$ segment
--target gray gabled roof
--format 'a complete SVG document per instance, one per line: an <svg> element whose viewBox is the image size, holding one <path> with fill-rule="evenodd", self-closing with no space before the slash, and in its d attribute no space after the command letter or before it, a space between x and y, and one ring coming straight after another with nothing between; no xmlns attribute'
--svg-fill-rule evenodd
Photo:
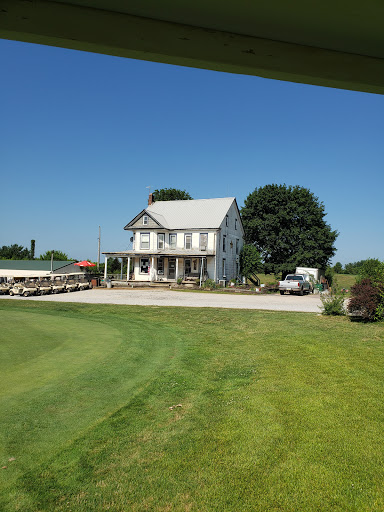
<svg viewBox="0 0 384 512"><path fill-rule="evenodd" d="M220 198L191 200L158 201L147 207L142 213L146 212L157 222L166 229L170 230L187 229L218 229L231 206L236 201L234 197ZM137 215L124 229L128 229L138 217Z"/></svg>

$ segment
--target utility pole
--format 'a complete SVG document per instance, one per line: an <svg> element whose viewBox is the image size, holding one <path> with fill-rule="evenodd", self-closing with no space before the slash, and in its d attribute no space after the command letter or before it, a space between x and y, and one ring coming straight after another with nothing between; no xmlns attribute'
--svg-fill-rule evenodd
<svg viewBox="0 0 384 512"><path fill-rule="evenodd" d="M97 266L97 270L99 270L100 264L100 252L101 236L101 228L99 225L99 229L98 246L98 255Z"/></svg>
<svg viewBox="0 0 384 512"><path fill-rule="evenodd" d="M51 274L53 274L53 264L54 250L52 250L51 255Z"/></svg>

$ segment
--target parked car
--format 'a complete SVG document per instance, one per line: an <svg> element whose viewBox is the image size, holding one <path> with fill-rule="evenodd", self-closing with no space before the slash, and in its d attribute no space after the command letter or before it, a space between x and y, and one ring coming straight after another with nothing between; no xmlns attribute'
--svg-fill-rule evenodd
<svg viewBox="0 0 384 512"><path fill-rule="evenodd" d="M306 274L290 274L286 276L285 281L279 281L279 290L281 295L285 294L285 292L289 292L291 294L295 293L301 295L313 293L314 289L310 279L310 276Z"/></svg>

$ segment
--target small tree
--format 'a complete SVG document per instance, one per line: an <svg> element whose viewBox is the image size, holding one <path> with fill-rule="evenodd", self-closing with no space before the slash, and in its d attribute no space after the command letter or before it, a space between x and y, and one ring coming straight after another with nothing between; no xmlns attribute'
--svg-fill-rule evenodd
<svg viewBox="0 0 384 512"><path fill-rule="evenodd" d="M333 269L336 274L341 274L343 271L343 267L341 263L339 262L338 262L334 265Z"/></svg>
<svg viewBox="0 0 384 512"><path fill-rule="evenodd" d="M325 275L324 276L326 279L330 287L331 286L332 286L333 281L335 272L334 273L334 269L330 267L326 267L325 271Z"/></svg>
<svg viewBox="0 0 384 512"><path fill-rule="evenodd" d="M368 259L364 260L360 269L359 276L362 279L370 279L373 285L377 285L384 284L384 263L377 259Z"/></svg>
<svg viewBox="0 0 384 512"><path fill-rule="evenodd" d="M261 255L255 246L251 244L245 244L240 253L240 272L244 277L248 278L262 270L263 266L261 259Z"/></svg>
<svg viewBox="0 0 384 512"><path fill-rule="evenodd" d="M113 258L108 260L108 272L115 274L119 273L121 270L121 263L118 258Z"/></svg>
<svg viewBox="0 0 384 512"><path fill-rule="evenodd" d="M53 252L53 260L58 261L70 261L70 259L67 254L64 253L60 251L52 250L54 251L48 251L42 255L40 256L40 260L51 260L52 254L52 252Z"/></svg>
<svg viewBox="0 0 384 512"><path fill-rule="evenodd" d="M165 188L163 189L158 189L154 190L153 195L154 201L162 201L183 200L191 200L193 199L187 191L173 188Z"/></svg>

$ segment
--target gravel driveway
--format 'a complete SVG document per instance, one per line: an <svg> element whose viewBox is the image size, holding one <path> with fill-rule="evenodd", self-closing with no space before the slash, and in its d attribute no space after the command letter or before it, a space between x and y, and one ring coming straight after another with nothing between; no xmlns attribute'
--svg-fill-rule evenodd
<svg viewBox="0 0 384 512"><path fill-rule="evenodd" d="M320 313L321 300L318 294L304 296L272 294L249 295L233 294L199 293L185 292L157 289L108 289L100 288L90 290L54 295L47 295L27 298L16 296L2 295L0 298L6 298L16 300L28 300L102 304L110 304L164 306L199 307L227 308L236 309L255 309L289 311Z"/></svg>

